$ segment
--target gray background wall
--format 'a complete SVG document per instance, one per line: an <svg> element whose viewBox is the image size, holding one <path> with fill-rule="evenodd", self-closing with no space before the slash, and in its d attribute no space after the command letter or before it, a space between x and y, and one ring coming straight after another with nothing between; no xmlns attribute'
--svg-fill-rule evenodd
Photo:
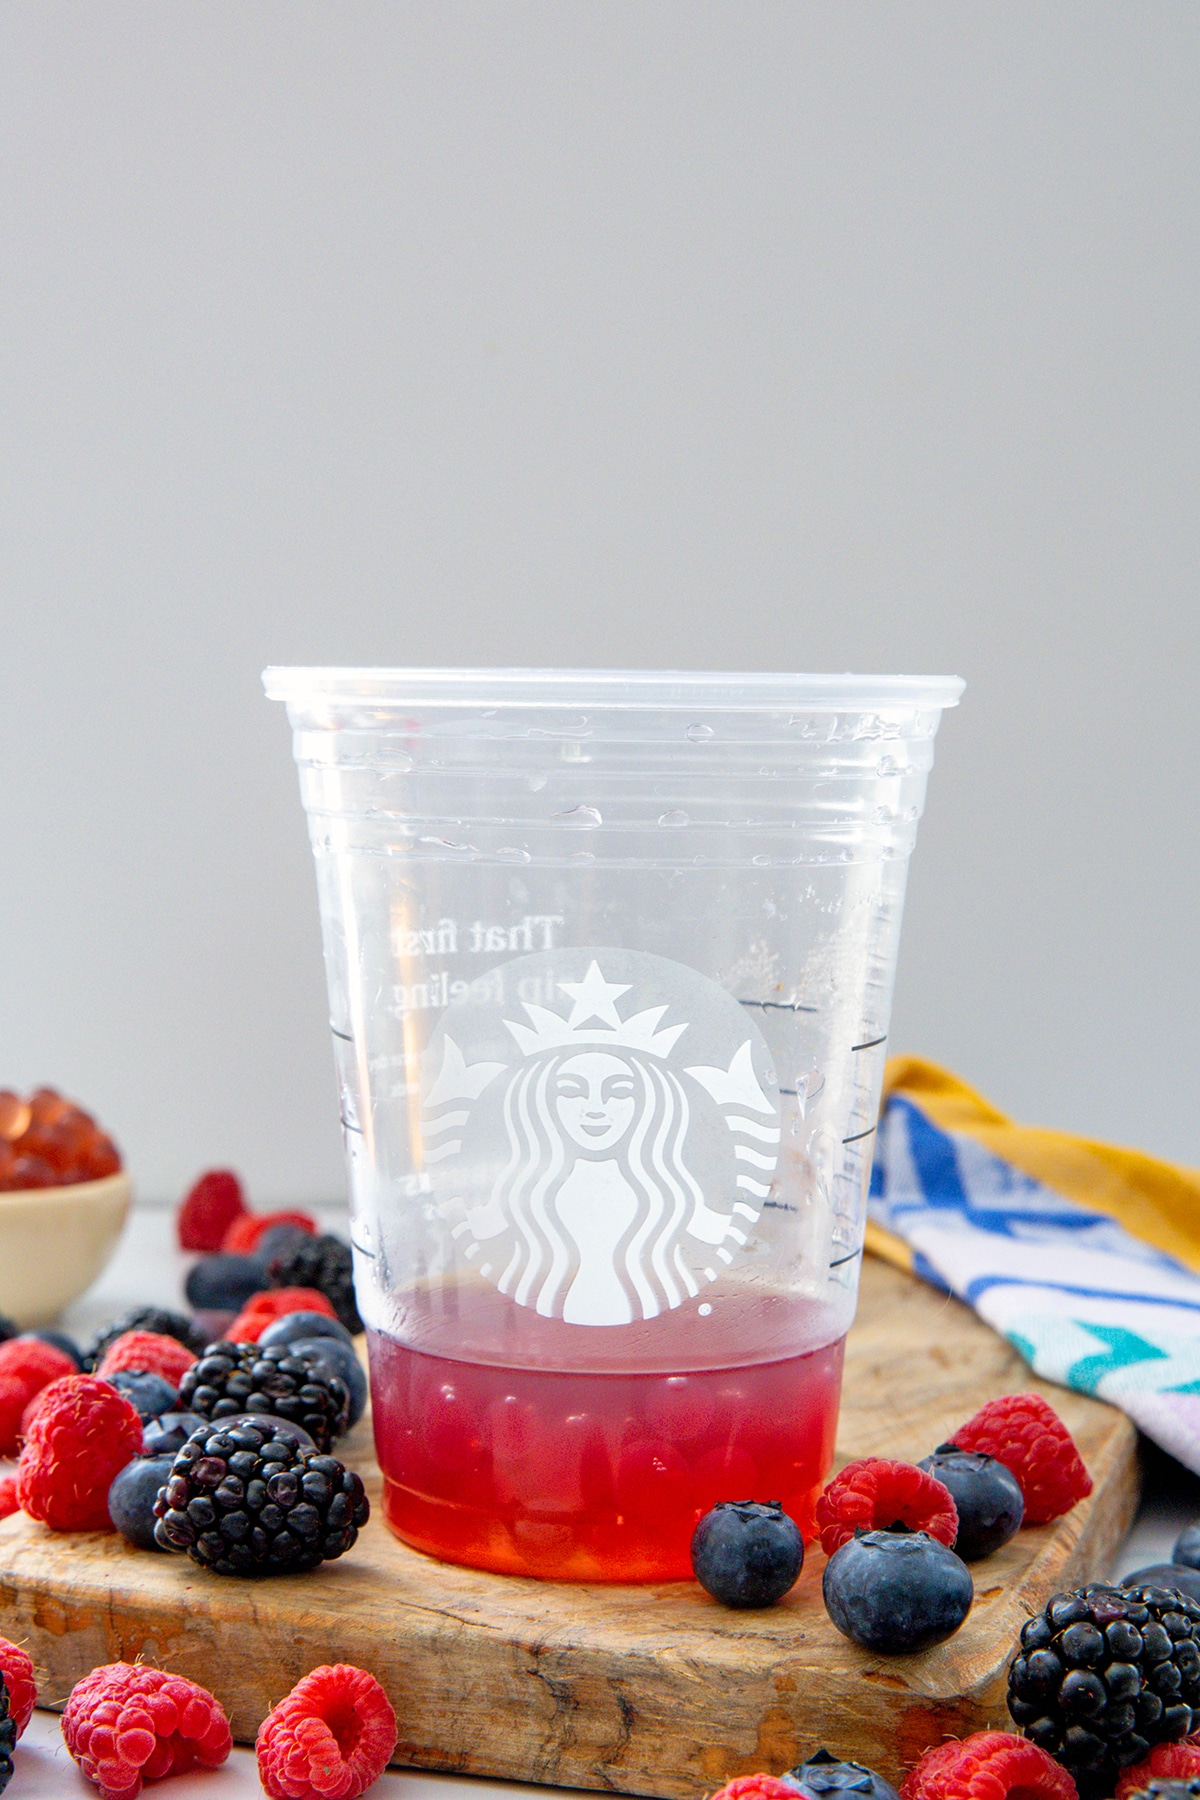
<svg viewBox="0 0 1200 1800"><path fill-rule="evenodd" d="M239 1165L259 1202L336 1195L342 1179L312 879L283 714L260 697L266 661L559 664L961 672L970 689L944 729L911 884L893 1042L950 1063L1013 1113L1198 1162L1196 546L1199 9L1184 3L693 0L174 0L173 5L39 1L0 13L1 323L4 524L0 547L0 1085L51 1080L95 1107L124 1145L143 1194L172 1197L207 1163Z"/></svg>

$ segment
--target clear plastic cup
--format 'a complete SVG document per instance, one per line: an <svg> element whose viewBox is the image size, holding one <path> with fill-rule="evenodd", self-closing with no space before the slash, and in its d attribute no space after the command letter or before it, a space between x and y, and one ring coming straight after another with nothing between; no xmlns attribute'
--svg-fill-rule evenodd
<svg viewBox="0 0 1200 1800"><path fill-rule="evenodd" d="M356 1287L369 1338L374 1424L389 1524L406 1541L439 1557L490 1569L563 1579L637 1581L687 1576L693 1525L719 1499L780 1499L806 1532L833 1455L843 1341L853 1313L905 880L942 709L956 704L963 683L951 678L532 671L269 669L266 693L287 702L315 859L350 1182Z"/></svg>

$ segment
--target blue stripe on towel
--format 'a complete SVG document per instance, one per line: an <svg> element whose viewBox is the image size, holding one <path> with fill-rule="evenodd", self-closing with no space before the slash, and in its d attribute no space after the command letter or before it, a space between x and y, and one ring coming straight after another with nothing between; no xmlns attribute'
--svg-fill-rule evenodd
<svg viewBox="0 0 1200 1800"><path fill-rule="evenodd" d="M1155 1294L1145 1294L1132 1289L1112 1289L1041 1278L1031 1270L1027 1277L1007 1275L980 1276L969 1282L964 1289L964 1296L972 1306L990 1290L1001 1287L1039 1288L1083 1298L1107 1299L1119 1304L1130 1303L1200 1312L1200 1295L1193 1299Z"/></svg>
<svg viewBox="0 0 1200 1800"><path fill-rule="evenodd" d="M969 1207L969 1198L963 1186L956 1152L952 1139L932 1126L922 1113L908 1102L899 1101L907 1117L909 1145L914 1165L923 1190L925 1203L930 1206L964 1208Z"/></svg>

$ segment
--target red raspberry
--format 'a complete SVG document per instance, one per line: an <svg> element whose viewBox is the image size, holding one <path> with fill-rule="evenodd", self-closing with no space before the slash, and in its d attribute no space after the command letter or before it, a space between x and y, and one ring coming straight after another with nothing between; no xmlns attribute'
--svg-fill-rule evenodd
<svg viewBox="0 0 1200 1800"><path fill-rule="evenodd" d="M98 1786L102 1800L133 1800L144 1782L199 1767L215 1768L227 1760L232 1746L230 1726L223 1708L206 1689L183 1677L151 1668L121 1662L96 1668L73 1687L61 1720L66 1745L87 1778Z"/></svg>
<svg viewBox="0 0 1200 1800"><path fill-rule="evenodd" d="M1183 1740L1155 1745L1145 1759L1121 1772L1116 1785L1116 1800L1128 1800L1129 1796L1147 1787L1151 1780L1175 1780L1190 1781L1200 1776L1200 1733Z"/></svg>
<svg viewBox="0 0 1200 1800"><path fill-rule="evenodd" d="M220 1247L226 1253L251 1254L256 1250L261 1239L269 1229L282 1224L293 1225L313 1235L317 1234L317 1224L308 1214L297 1211L279 1211L267 1214L246 1213L234 1219L225 1234Z"/></svg>
<svg viewBox="0 0 1200 1800"><path fill-rule="evenodd" d="M315 1668L275 1707L260 1727L255 1742L261 1785L272 1800L354 1800L382 1774L398 1741L395 1714L380 1683L371 1674L347 1664Z"/></svg>
<svg viewBox="0 0 1200 1800"><path fill-rule="evenodd" d="M21 1440L24 1434L23 1415L30 1402L26 1387L18 1378L0 1377L0 1455L11 1457L17 1455Z"/></svg>
<svg viewBox="0 0 1200 1800"><path fill-rule="evenodd" d="M241 1184L236 1174L227 1170L211 1170L201 1176L181 1202L177 1220L178 1240L182 1249L209 1252L219 1251L226 1232L235 1219L246 1211Z"/></svg>
<svg viewBox="0 0 1200 1800"><path fill-rule="evenodd" d="M198 1360L192 1351L172 1337L152 1332L135 1330L121 1334L108 1347L95 1373L103 1377L122 1370L156 1373L177 1390L184 1373Z"/></svg>
<svg viewBox="0 0 1200 1800"><path fill-rule="evenodd" d="M830 1556L854 1536L856 1530L887 1530L898 1523L914 1531L923 1531L949 1547L958 1533L958 1512L948 1489L927 1472L904 1462L870 1458L846 1465L821 1493L816 1505L816 1521L824 1551Z"/></svg>
<svg viewBox="0 0 1200 1800"><path fill-rule="evenodd" d="M11 1474L0 1477L0 1518L7 1517L20 1510L16 1492L16 1476Z"/></svg>
<svg viewBox="0 0 1200 1800"><path fill-rule="evenodd" d="M999 1731L982 1731L963 1739L942 1743L926 1752L907 1776L901 1787L902 1800L1006 1800L1009 1795L1023 1800L1076 1800L1077 1789L1069 1773L1045 1751L1022 1737Z"/></svg>
<svg viewBox="0 0 1200 1800"><path fill-rule="evenodd" d="M0 1344L0 1456L16 1456L22 1431L22 1415L30 1400L56 1379L77 1372L71 1358L54 1346L37 1339L14 1338Z"/></svg>
<svg viewBox="0 0 1200 1800"><path fill-rule="evenodd" d="M132 1405L105 1380L89 1375L74 1374L51 1384L41 1396L19 1459L17 1474L18 1503L29 1515L56 1530L112 1530L107 1503L108 1490L116 1474L143 1448L142 1422Z"/></svg>
<svg viewBox="0 0 1200 1800"><path fill-rule="evenodd" d="M1035 1393L1004 1395L984 1405L950 1440L960 1449L992 1455L1007 1466L1021 1485L1025 1503L1024 1525L1042 1524L1061 1516L1092 1491L1092 1481L1065 1426L1045 1400Z"/></svg>
<svg viewBox="0 0 1200 1800"><path fill-rule="evenodd" d="M228 1342L257 1342L265 1329L278 1318L294 1312L316 1312L336 1319L336 1311L326 1296L318 1290L305 1288L281 1288L253 1294L224 1335Z"/></svg>
<svg viewBox="0 0 1200 1800"><path fill-rule="evenodd" d="M37 1700L37 1690L33 1662L25 1649L0 1637L0 1671L3 1675L9 1698L9 1712L16 1725L16 1733L18 1740L26 1728Z"/></svg>
<svg viewBox="0 0 1200 1800"><path fill-rule="evenodd" d="M711 1800L797 1800L797 1790L795 1786L781 1779L765 1773L757 1773L733 1778L717 1791Z"/></svg>

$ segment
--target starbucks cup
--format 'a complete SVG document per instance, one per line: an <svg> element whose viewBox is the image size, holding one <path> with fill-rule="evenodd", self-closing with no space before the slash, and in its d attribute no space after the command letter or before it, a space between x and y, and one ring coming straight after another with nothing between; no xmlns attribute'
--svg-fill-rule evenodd
<svg viewBox="0 0 1200 1800"><path fill-rule="evenodd" d="M351 1197L356 1290L368 1333L374 1425L388 1524L408 1543L441 1558L506 1572L574 1580L648 1581L687 1576L694 1524L718 1500L779 1499L806 1532L833 1455L843 1341L853 1316L905 880L941 713L963 690L957 678L670 673L270 668L265 691L287 704L315 859Z"/></svg>

